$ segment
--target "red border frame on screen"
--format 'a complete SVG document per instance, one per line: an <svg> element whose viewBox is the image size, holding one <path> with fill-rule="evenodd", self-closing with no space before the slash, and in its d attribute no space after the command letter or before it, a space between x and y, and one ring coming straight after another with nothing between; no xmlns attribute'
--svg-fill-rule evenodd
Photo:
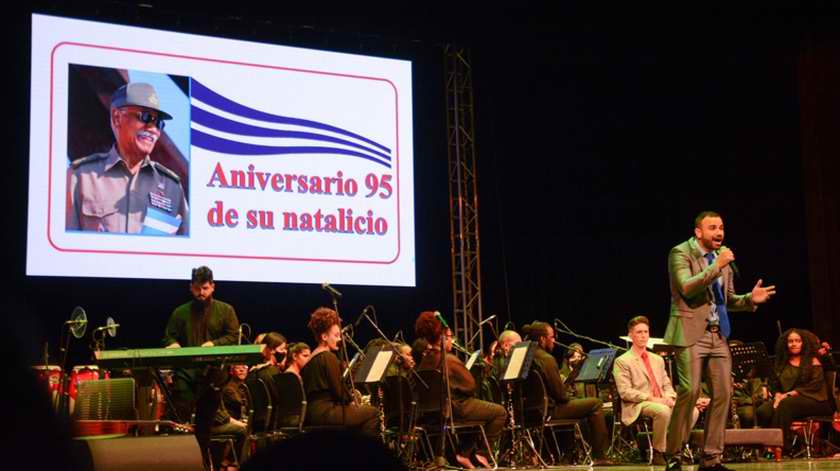
<svg viewBox="0 0 840 471"><path fill-rule="evenodd" d="M327 262L373 264L387 265L395 262L401 256L401 229L399 167L400 160L399 139L399 107L397 87L389 79L293 68L207 58L192 56L148 51L73 42L60 42L52 49L50 65L50 97L49 130L48 206L47 217L47 240L52 247L61 252L96 253L135 255L180 256L270 260L283 260L307 262ZM57 246L51 238L52 168L53 139L54 73L56 51L61 47L66 45L161 56L191 60L199 60L226 64L237 65L341 77L378 81L388 83L393 89L395 94L396 142L397 210L397 252L394 258L389 261L326 259L219 254L184 253L172 252L127 251L107 250L79 249L68 249Z"/></svg>

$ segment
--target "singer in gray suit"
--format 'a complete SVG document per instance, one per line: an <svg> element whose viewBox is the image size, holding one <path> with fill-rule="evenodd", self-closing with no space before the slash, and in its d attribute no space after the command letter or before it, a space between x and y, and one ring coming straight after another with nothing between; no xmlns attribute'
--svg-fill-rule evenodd
<svg viewBox="0 0 840 471"><path fill-rule="evenodd" d="M751 293L739 295L734 292L733 273L737 271L733 250L723 246L724 227L721 215L707 210L695 218L694 237L670 250L668 262L671 296L671 310L664 341L676 346L676 370L677 398L668 428L666 452L667 458L666 471L681 470L680 451L690 435L692 420L692 410L699 396L701 379L705 367L712 399L706 414L704 452L699 471L731 471L721 464L725 427L731 392L731 357L727 342L730 335L729 311L753 311L775 294L775 286L762 287L762 280L758 280Z"/></svg>

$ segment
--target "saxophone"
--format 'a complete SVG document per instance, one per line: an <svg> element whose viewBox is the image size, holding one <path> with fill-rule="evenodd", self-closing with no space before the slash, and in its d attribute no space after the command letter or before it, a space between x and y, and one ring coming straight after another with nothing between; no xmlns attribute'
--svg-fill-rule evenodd
<svg viewBox="0 0 840 471"><path fill-rule="evenodd" d="M380 434L384 444L386 440L386 419L384 405L384 392L382 386L377 384L377 391L378 405L380 428Z"/></svg>

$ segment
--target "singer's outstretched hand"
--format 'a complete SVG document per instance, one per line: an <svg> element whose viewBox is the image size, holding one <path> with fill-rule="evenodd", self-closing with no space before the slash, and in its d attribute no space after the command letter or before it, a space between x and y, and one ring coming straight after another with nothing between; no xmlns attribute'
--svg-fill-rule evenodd
<svg viewBox="0 0 840 471"><path fill-rule="evenodd" d="M759 279L755 286L752 290L751 295L752 302L756 304L760 304L768 301L772 295L776 295L775 285L764 287L762 286L763 280Z"/></svg>

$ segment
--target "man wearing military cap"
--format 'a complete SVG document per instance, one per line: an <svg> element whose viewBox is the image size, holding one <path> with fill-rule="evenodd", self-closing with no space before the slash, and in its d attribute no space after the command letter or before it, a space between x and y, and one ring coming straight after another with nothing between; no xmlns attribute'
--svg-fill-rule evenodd
<svg viewBox="0 0 840 471"><path fill-rule="evenodd" d="M179 176L158 162L150 160L150 155L160 137L165 124L172 116L161 109L158 96L153 86L146 83L137 82L124 85L115 91L111 97L110 122L116 142L108 152L93 154L74 161L68 171L66 229L72 230L163 235L187 235L189 227L189 209Z"/></svg>

